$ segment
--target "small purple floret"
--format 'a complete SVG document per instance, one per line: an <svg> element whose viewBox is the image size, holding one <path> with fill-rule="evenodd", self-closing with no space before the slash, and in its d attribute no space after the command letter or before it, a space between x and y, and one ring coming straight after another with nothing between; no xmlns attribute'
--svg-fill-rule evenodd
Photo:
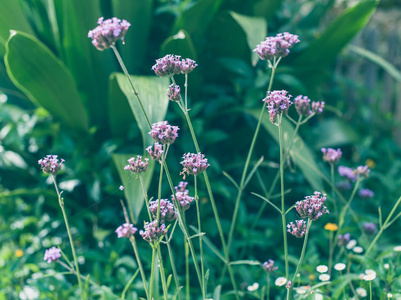
<svg viewBox="0 0 401 300"><path fill-rule="evenodd" d="M306 117L312 114L312 110L310 108L310 102L311 100L306 96L300 95L296 97L295 96L294 103L295 107L299 115L306 116Z"/></svg>
<svg viewBox="0 0 401 300"><path fill-rule="evenodd" d="M105 20L102 16L98 21L99 26L88 32L88 37L92 39L92 43L97 49L102 51L109 48L113 46L117 40L121 39L124 44L124 37L127 31L131 24L125 20L121 20L114 17L115 18Z"/></svg>
<svg viewBox="0 0 401 300"><path fill-rule="evenodd" d="M270 259L269 260L263 263L263 268L266 272L270 273L278 269L278 267L276 266L274 266L274 260Z"/></svg>
<svg viewBox="0 0 401 300"><path fill-rule="evenodd" d="M169 100L174 101L179 101L181 98L180 91L180 87L177 85L171 84L167 90L168 92L167 97L168 95Z"/></svg>
<svg viewBox="0 0 401 300"><path fill-rule="evenodd" d="M173 126L169 125L167 121L164 121L152 124L152 128L150 132L149 133L154 140L159 143L164 144L172 144L178 136L178 130L180 130L178 126Z"/></svg>
<svg viewBox="0 0 401 300"><path fill-rule="evenodd" d="M138 173L138 174L146 171L148 166L148 162L149 160L150 159L146 158L143 160L142 158L143 157L138 155L136 158L132 157L128 160L129 164L124 167L125 170L128 170L132 172L133 173Z"/></svg>
<svg viewBox="0 0 401 300"><path fill-rule="evenodd" d="M354 173L354 170L350 168L343 166L339 166L338 168L338 172L340 176L348 178L349 180L354 181L356 180L356 177Z"/></svg>
<svg viewBox="0 0 401 300"><path fill-rule="evenodd" d="M155 73L157 75L161 77L168 76L173 76L181 73L182 69L182 67L181 56L175 55L167 55L162 58L156 60L156 64L152 67L152 69Z"/></svg>
<svg viewBox="0 0 401 300"><path fill-rule="evenodd" d="M115 234L116 233L118 238L126 237L130 237L130 236L135 234L137 232L137 228L132 224L126 223L124 223L115 230Z"/></svg>
<svg viewBox="0 0 401 300"><path fill-rule="evenodd" d="M186 188L186 187L188 183L186 182L180 182L178 186L175 187L176 192L175 193L176 196L183 212L189 209L191 202L194 201L194 197L192 197L188 196L189 191ZM173 194L171 197L173 202L175 203L175 199Z"/></svg>
<svg viewBox="0 0 401 300"><path fill-rule="evenodd" d="M146 150L149 154L152 159L156 161L160 161L161 156L163 152L163 146L160 144L156 142L153 146L150 146L146 148Z"/></svg>
<svg viewBox="0 0 401 300"><path fill-rule="evenodd" d="M359 196L364 199L368 199L373 198L375 194L374 193L374 192L368 189L361 189L359 192Z"/></svg>
<svg viewBox="0 0 401 300"><path fill-rule="evenodd" d="M204 154L198 153L196 154L192 153L188 153L183 156L184 160L180 163L183 165L183 169L182 173L186 173L189 175L193 175L195 176L205 171L210 165L209 163L208 165L208 161L204 156Z"/></svg>
<svg viewBox="0 0 401 300"><path fill-rule="evenodd" d="M45 251L44 260L48 263L54 262L54 261L58 260L61 256L61 251L60 249L56 247L51 247L53 248L50 248Z"/></svg>
<svg viewBox="0 0 401 300"><path fill-rule="evenodd" d="M177 212L176 212L172 203L166 199L160 199L160 218L159 220L161 223L170 222L176 219L178 216ZM156 221L157 217L158 204L159 200L154 200L149 203L149 209L152 214L153 217Z"/></svg>
<svg viewBox="0 0 401 300"><path fill-rule="evenodd" d="M343 246L347 245L350 240L350 233L347 233L343 235L339 234L338 237L338 246Z"/></svg>
<svg viewBox="0 0 401 300"><path fill-rule="evenodd" d="M297 212L301 218L307 218L315 221L317 220L324 214L330 213L329 212L326 206L324 206L324 202L326 201L326 195L324 194L323 193L322 197L320 192L315 191L314 195L308 196L305 197L305 200L299 201L296 202L296 204L295 208Z"/></svg>
<svg viewBox="0 0 401 300"><path fill-rule="evenodd" d="M275 124L277 117L277 115L287 112L289 108L293 103L290 99L292 96L288 94L288 92L284 90L277 90L269 92L268 91L268 96L262 100L267 104L268 111L270 116L270 121Z"/></svg>
<svg viewBox="0 0 401 300"><path fill-rule="evenodd" d="M363 224L363 228L365 232L365 233L370 234L375 234L377 232L377 228L376 224L370 222L366 222L364 223Z"/></svg>
<svg viewBox="0 0 401 300"><path fill-rule="evenodd" d="M47 155L47 156L39 160L38 163L41 167L44 173L53 174L51 175L56 175L60 170L64 161L66 161L64 159L60 159L60 163L57 155Z"/></svg>
<svg viewBox="0 0 401 300"><path fill-rule="evenodd" d="M152 221L154 222L146 222L144 226L144 231L140 230L142 231L139 232L143 239L149 242L150 243L158 242L163 236L167 234L167 230L165 224L160 224L159 228L158 226L157 228L157 220Z"/></svg>
<svg viewBox="0 0 401 300"><path fill-rule="evenodd" d="M181 73L183 74L187 74L191 72L198 66L194 60L187 58L186 59L182 59L181 64Z"/></svg>
<svg viewBox="0 0 401 300"><path fill-rule="evenodd" d="M306 232L306 221L302 220L296 220L295 223L291 222L288 224L287 223L288 232L298 238L303 238Z"/></svg>
<svg viewBox="0 0 401 300"><path fill-rule="evenodd" d="M323 161L327 162L334 165L338 163L338 162L342 156L342 152L340 148L339 148L336 150L332 148L321 148L321 150L323 154Z"/></svg>
<svg viewBox="0 0 401 300"><path fill-rule="evenodd" d="M287 56L290 52L289 49L293 47L295 44L300 42L300 41L297 35L294 35L287 32L277 34L275 37L268 37L258 45L253 51L257 53L262 60L270 60L274 58L283 57Z"/></svg>
<svg viewBox="0 0 401 300"><path fill-rule="evenodd" d="M312 112L316 114L320 114L322 113L325 106L325 102L323 101L318 101L316 102L312 102Z"/></svg>
<svg viewBox="0 0 401 300"><path fill-rule="evenodd" d="M367 165L363 165L365 166L358 166L354 171L355 176L358 178L368 178L369 176L370 170Z"/></svg>

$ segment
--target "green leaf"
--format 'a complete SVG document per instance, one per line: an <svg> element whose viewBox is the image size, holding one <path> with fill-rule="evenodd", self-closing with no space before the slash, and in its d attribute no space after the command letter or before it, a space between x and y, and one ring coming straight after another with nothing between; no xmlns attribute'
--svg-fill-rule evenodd
<svg viewBox="0 0 401 300"><path fill-rule="evenodd" d="M141 185L140 179L134 174L127 170L124 170L124 166L128 164L127 161L129 158L137 156L134 154L112 154L112 158L115 165L117 169L123 184L124 188L124 194L127 200L130 213L134 223L137 223L139 215L144 203L144 194ZM155 164L154 160L149 160L147 171L141 174L144 183L144 187L146 191L148 190L152 177Z"/></svg>
<svg viewBox="0 0 401 300"><path fill-rule="evenodd" d="M1 57L4 56L6 43L10 35L10 30L16 30L24 32L29 34L33 34L33 31L26 17L23 12L19 1L13 0L14 1L6 0L0 0L0 54Z"/></svg>
<svg viewBox="0 0 401 300"><path fill-rule="evenodd" d="M6 51L5 62L8 74L14 84L26 94L31 101L43 107L67 126L84 131L88 131L88 117L86 111L76 87L74 80L70 72L58 58L43 44L35 38L27 34L20 32L14 32L6 44Z"/></svg>
<svg viewBox="0 0 401 300"><path fill-rule="evenodd" d="M213 295L213 299L216 300L220 300L221 289L221 285L218 285L215 289Z"/></svg>
<svg viewBox="0 0 401 300"><path fill-rule="evenodd" d="M164 120L169 102L167 95L167 88L169 84L169 79L165 77L161 78L154 76L130 76L137 90L143 106L151 123L159 122ZM148 133L150 129L139 105L136 97L133 92L128 80L124 74L115 73L111 75L116 77L116 79L120 88L127 98L130 106L143 136L144 147L153 144L153 140Z"/></svg>
<svg viewBox="0 0 401 300"><path fill-rule="evenodd" d="M260 42L264 40L267 34L267 23L265 19L258 17L251 17L239 14L231 11L230 13L233 18L240 26L245 33L247 42L250 50L252 64L255 66L260 57L256 53L252 51Z"/></svg>
<svg viewBox="0 0 401 300"><path fill-rule="evenodd" d="M238 260L240 261L236 261L230 262L230 265L260 265L262 264L258 261L252 260Z"/></svg>
<svg viewBox="0 0 401 300"><path fill-rule="evenodd" d="M284 0L260 0L253 5L253 15L257 16L262 17L269 21L275 14L276 10L280 7L283 1Z"/></svg>
<svg viewBox="0 0 401 300"><path fill-rule="evenodd" d="M315 190L319 191L323 191L323 183L321 177L311 169L311 164L315 169L319 169L316 163L312 152L299 135L295 135L295 141L290 152L290 156L294 161L297 166L301 169L306 179ZM262 120L262 125L277 142L279 141L278 128L269 119L266 115ZM284 141L287 146L290 143L289 139L293 136L294 129L291 123L284 117L282 121L282 125L284 136ZM258 119L260 111L258 109L245 111L256 119Z"/></svg>
<svg viewBox="0 0 401 300"><path fill-rule="evenodd" d="M392 64L383 58L376 54L370 51L357 46L352 45L348 45L348 49L365 58L376 64L381 67L390 75L396 80L401 82L401 72L396 69Z"/></svg>
<svg viewBox="0 0 401 300"><path fill-rule="evenodd" d="M313 131L315 138L314 146L316 149L320 149L323 147L337 147L358 142L359 138L358 134L350 124L340 119L333 118L331 119L326 119L319 123Z"/></svg>

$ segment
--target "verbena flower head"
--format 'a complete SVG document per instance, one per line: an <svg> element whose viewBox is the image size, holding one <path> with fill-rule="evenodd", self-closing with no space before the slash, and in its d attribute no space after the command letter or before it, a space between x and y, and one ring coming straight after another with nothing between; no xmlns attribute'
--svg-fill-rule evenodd
<svg viewBox="0 0 401 300"><path fill-rule="evenodd" d="M38 163L41 167L44 173L53 174L51 175L56 175L60 170L64 161L66 161L64 159L60 159L60 163L57 155L47 155L47 156L39 160Z"/></svg>
<svg viewBox="0 0 401 300"><path fill-rule="evenodd" d="M285 288L286 286L286 289L290 289L291 287L291 281L289 281L291 280L287 281Z"/></svg>
<svg viewBox="0 0 401 300"><path fill-rule="evenodd" d="M352 181L355 181L356 179L356 177L354 173L354 170L350 168L343 166L339 166L338 168L338 172L340 176L347 178Z"/></svg>
<svg viewBox="0 0 401 300"><path fill-rule="evenodd" d="M169 99L169 100L174 101L179 101L181 98L180 92L180 88L179 85L177 85L171 84L167 90L168 91L167 95Z"/></svg>
<svg viewBox="0 0 401 300"><path fill-rule="evenodd" d="M374 192L368 189L363 189L359 190L359 196L364 199L369 199L374 197Z"/></svg>
<svg viewBox="0 0 401 300"><path fill-rule="evenodd" d="M269 260L263 263L263 268L266 272L270 273L278 269L278 267L276 266L274 266L274 260L269 259Z"/></svg>
<svg viewBox="0 0 401 300"><path fill-rule="evenodd" d="M160 161L161 155L162 155L164 151L163 150L163 146L160 144L156 142L153 146L150 146L146 148L146 150L149 154L152 159L156 161Z"/></svg>
<svg viewBox="0 0 401 300"><path fill-rule="evenodd" d="M191 72L198 66L194 60L187 58L186 59L182 59L181 64L181 73L186 74L190 73Z"/></svg>
<svg viewBox="0 0 401 300"><path fill-rule="evenodd" d="M167 121L164 121L152 124L152 128L150 132L149 133L154 140L159 143L164 144L172 144L178 136L178 130L180 130L178 126L173 126L169 125Z"/></svg>
<svg viewBox="0 0 401 300"><path fill-rule="evenodd" d="M321 150L323 154L323 161L327 162L334 165L338 163L338 162L342 156L342 152L340 148L339 148L336 150L332 148L321 148Z"/></svg>
<svg viewBox="0 0 401 300"><path fill-rule="evenodd" d="M166 199L160 199L160 220L158 220L162 223L169 222L175 220L178 216L177 212L176 212L172 203ZM154 219L156 220L157 218L158 203L159 201L158 200L154 200L149 203L149 209L152 214Z"/></svg>
<svg viewBox="0 0 401 300"><path fill-rule="evenodd" d="M132 224L126 223L124 223L115 230L115 234L116 233L118 238L126 237L130 237L130 236L135 234L137 232L137 228Z"/></svg>
<svg viewBox="0 0 401 300"><path fill-rule="evenodd" d="M270 60L274 58L283 57L287 56L290 52L289 49L293 47L295 44L300 42L300 41L297 35L294 35L287 32L277 34L275 37L268 37L258 45L253 51L257 53L262 60Z"/></svg>
<svg viewBox="0 0 401 300"><path fill-rule="evenodd" d="M296 220L295 223L291 222L288 224L287 223L288 232L298 238L303 238L306 233L306 221L302 220Z"/></svg>
<svg viewBox="0 0 401 300"><path fill-rule="evenodd" d="M46 250L44 256L44 260L48 263L54 262L54 261L58 260L61 256L61 251L60 249L56 247L53 247Z"/></svg>
<svg viewBox="0 0 401 300"><path fill-rule="evenodd" d="M133 173L138 173L138 174L146 171L148 166L148 158L143 159L141 158L143 157L138 155L136 158L132 157L128 160L129 164L124 167L125 170L128 170L132 172Z"/></svg>
<svg viewBox="0 0 401 300"><path fill-rule="evenodd" d="M292 96L288 94L288 92L284 90L277 90L269 92L268 91L268 96L262 100L267 104L268 111L270 116L270 121L275 124L277 117L277 115L287 112L289 108L293 103L290 99Z"/></svg>
<svg viewBox="0 0 401 300"><path fill-rule="evenodd" d="M347 245L350 241L350 233L347 233L343 235L339 234L338 237L338 246L343 246Z"/></svg>
<svg viewBox="0 0 401 300"><path fill-rule="evenodd" d="M204 154L198 153L197 154L191 153L186 153L188 154L184 154L183 158L184 160L180 163L183 165L183 169L182 173L186 173L189 175L193 175L195 176L205 171L210 165L208 162L207 158L204 157Z"/></svg>
<svg viewBox="0 0 401 300"><path fill-rule="evenodd" d="M370 222L366 222L364 223L363 224L363 228L365 232L365 233L370 234L375 234L377 232L377 228L376 224Z"/></svg>
<svg viewBox="0 0 401 300"><path fill-rule="evenodd" d="M161 77L168 76L173 76L181 73L182 69L182 67L181 56L175 55L167 55L162 58L156 60L156 64L152 67L152 69L155 73L157 75Z"/></svg>
<svg viewBox="0 0 401 300"><path fill-rule="evenodd" d="M175 187L175 194L178 200L179 205L180 205L183 212L189 209L191 202L194 201L194 197L190 197L188 194L189 192L186 188L186 187L188 183L186 182L180 182L178 186ZM171 197L173 202L175 203L175 198L173 194Z"/></svg>
<svg viewBox="0 0 401 300"><path fill-rule="evenodd" d="M355 176L358 178L368 178L369 176L370 170L367 165L363 165L365 166L358 166L354 171Z"/></svg>
<svg viewBox="0 0 401 300"><path fill-rule="evenodd" d="M311 113L312 115L312 110L310 108L310 102L311 100L306 96L300 95L294 98L294 104L297 111L300 116L309 116Z"/></svg>
<svg viewBox="0 0 401 300"><path fill-rule="evenodd" d="M320 114L322 113L325 106L325 102L321 101L315 101L317 102L312 102L312 112L316 114Z"/></svg>
<svg viewBox="0 0 401 300"><path fill-rule="evenodd" d="M157 227L157 220L152 221L154 222L146 222L144 226L144 231L142 230L139 232L143 239L147 241L152 244L161 240L162 237L167 234L167 230L165 224L161 223L159 227Z"/></svg>
<svg viewBox="0 0 401 300"><path fill-rule="evenodd" d="M121 39L124 44L124 36L131 24L125 20L121 20L114 17L115 18L105 20L102 16L98 21L99 26L92 30L88 32L88 37L92 39L92 43L97 49L102 51L109 48L114 45L117 40Z"/></svg>
<svg viewBox="0 0 401 300"><path fill-rule="evenodd" d="M313 220L314 221L318 220L323 214L329 213L328 209L324 205L325 200L326 202L326 195L324 194L323 193L322 197L320 192L315 191L314 195L305 197L305 200L299 201L296 202L296 204L295 208L297 212L301 218L308 218Z"/></svg>

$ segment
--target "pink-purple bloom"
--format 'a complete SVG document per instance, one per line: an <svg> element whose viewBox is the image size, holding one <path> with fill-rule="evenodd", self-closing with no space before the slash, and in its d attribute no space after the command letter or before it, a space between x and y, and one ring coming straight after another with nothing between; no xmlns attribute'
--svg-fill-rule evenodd
<svg viewBox="0 0 401 300"><path fill-rule="evenodd" d="M183 74L187 74L191 72L198 66L194 60L187 58L186 59L182 59L181 64L181 73Z"/></svg>
<svg viewBox="0 0 401 300"><path fill-rule="evenodd" d="M121 39L124 44L124 37L127 31L131 24L125 20L121 20L115 17L110 19L106 20L102 17L97 20L99 25L88 33L88 37L92 39L92 43L97 49L102 51L111 47L114 46L116 41Z"/></svg>
<svg viewBox="0 0 401 300"><path fill-rule="evenodd" d="M326 206L324 206L324 202L326 201L326 196L325 194L321 195L321 193L316 191L315 191L314 195L308 196L305 197L305 200L299 201L296 202L296 204L295 208L298 214L301 218L306 218L310 219L314 221L318 220L323 214L329 213L329 212Z"/></svg>
<svg viewBox="0 0 401 300"><path fill-rule="evenodd" d="M179 205L180 205L183 212L189 209L191 202L194 201L194 197L190 197L188 194L189 192L186 188L186 187L188 183L186 182L180 182L178 186L175 187L175 194L178 200ZM175 204L175 198L173 194L172 196L172 200Z"/></svg>
<svg viewBox="0 0 401 300"><path fill-rule="evenodd" d="M323 101L315 101L317 102L312 102L312 112L316 114L320 114L322 113L325 106L325 102Z"/></svg>
<svg viewBox="0 0 401 300"><path fill-rule="evenodd" d="M122 185L121 184L119 188L122 192L124 190L124 186Z"/></svg>
<svg viewBox="0 0 401 300"><path fill-rule="evenodd" d="M180 92L180 88L179 85L171 84L167 90L168 92L167 97L168 95L169 100L174 101L179 101L181 98Z"/></svg>
<svg viewBox="0 0 401 300"><path fill-rule="evenodd" d="M274 260L270 259L269 260L263 263L263 268L266 272L270 273L278 269L278 267L276 266L274 266Z"/></svg>
<svg viewBox="0 0 401 300"><path fill-rule="evenodd" d="M136 158L132 157L128 160L129 164L124 167L125 170L128 170L132 172L133 173L138 173L138 174L146 171L148 166L148 158L143 159L142 156L138 155Z"/></svg>
<svg viewBox="0 0 401 300"><path fill-rule="evenodd" d="M43 172L46 173L50 174L55 175L61 170L63 162L65 161L64 159L60 159L60 163L57 155L47 155L47 156L39 160L38 163L40 165Z"/></svg>
<svg viewBox="0 0 401 300"><path fill-rule="evenodd" d="M172 203L166 199L160 199L160 218L159 220L161 223L170 222L176 219L178 216L177 212L176 212ZM149 203L149 209L152 214L154 219L156 220L157 218L157 213L159 200L154 200Z"/></svg>
<svg viewBox="0 0 401 300"><path fill-rule="evenodd" d="M339 166L338 168L338 172L340 176L347 178L352 181L355 181L356 179L356 177L354 173L354 170L350 168L343 166Z"/></svg>
<svg viewBox="0 0 401 300"><path fill-rule="evenodd" d="M303 238L306 232L306 221L304 220L296 220L295 223L291 222L288 224L287 223L288 232L298 238Z"/></svg>
<svg viewBox="0 0 401 300"><path fill-rule="evenodd" d="M127 237L129 237L133 235L137 232L137 228L132 224L126 223L124 223L115 230L115 234L116 233L118 238Z"/></svg>
<svg viewBox="0 0 401 300"><path fill-rule="evenodd" d="M323 161L327 162L334 165L338 163L338 162L342 156L342 152L340 148L339 148L336 150L332 148L321 148L321 150L323 154Z"/></svg>
<svg viewBox="0 0 401 300"><path fill-rule="evenodd" d="M339 189L341 191L346 191L351 189L352 187L351 183L348 181L339 181L341 182L336 182L336 184L335 184L338 190Z"/></svg>
<svg viewBox="0 0 401 300"><path fill-rule="evenodd" d="M144 231L142 230L139 232L143 239L147 241L152 244L155 242L159 242L163 236L167 234L167 230L165 224L161 223L159 227L157 225L157 220L152 221L154 222L146 222L144 226Z"/></svg>
<svg viewBox="0 0 401 300"><path fill-rule="evenodd" d="M288 92L284 90L277 90L269 92L268 91L268 96L262 100L267 104L268 111L270 116L270 122L275 123L278 115L282 114L287 112L289 108L293 103L290 99L292 96L288 94Z"/></svg>
<svg viewBox="0 0 401 300"><path fill-rule="evenodd" d="M207 158L204 157L204 154L198 153L197 154L191 153L186 153L188 154L184 154L183 158L184 160L180 163L183 165L183 169L182 173L186 173L189 175L193 175L195 176L205 171L210 165L208 162Z"/></svg>
<svg viewBox="0 0 401 300"><path fill-rule="evenodd" d="M152 67L152 69L155 73L157 75L161 77L168 76L173 76L181 73L182 69L182 67L181 56L177 55L167 55L162 58L156 60L156 64Z"/></svg>
<svg viewBox="0 0 401 300"><path fill-rule="evenodd" d="M275 37L268 37L258 45L253 51L257 53L262 60L270 60L274 58L283 57L287 56L290 52L289 49L293 47L295 44L300 42L300 41L297 35L294 35L287 32L277 34Z"/></svg>
<svg viewBox="0 0 401 300"><path fill-rule="evenodd" d="M369 189L363 189L359 190L359 196L364 199L369 199L374 197L374 192Z"/></svg>
<svg viewBox="0 0 401 300"><path fill-rule="evenodd" d="M149 133L154 140L159 143L164 144L172 144L178 136L178 130L180 130L178 126L173 126L169 125L167 121L164 121L152 124L152 128L150 132Z"/></svg>
<svg viewBox="0 0 401 300"><path fill-rule="evenodd" d="M46 250L44 256L44 260L48 263L54 262L54 261L58 260L61 256L61 251L60 249L56 247L53 247Z"/></svg>
<svg viewBox="0 0 401 300"><path fill-rule="evenodd" d="M350 233L346 233L343 235L339 234L338 237L338 246L345 246L350 240Z"/></svg>
<svg viewBox="0 0 401 300"><path fill-rule="evenodd" d="M370 170L367 165L363 165L365 166L358 166L354 171L355 176L358 178L368 178L369 176Z"/></svg>
<svg viewBox="0 0 401 300"><path fill-rule="evenodd" d="M365 232L365 233L370 234L375 234L377 232L377 228L376 224L375 224L371 222L367 222L363 223L363 228Z"/></svg>
<svg viewBox="0 0 401 300"><path fill-rule="evenodd" d="M310 107L310 104L311 100L306 96L300 95L294 98L294 104L297 111L300 116L308 116L312 114L312 111Z"/></svg>
<svg viewBox="0 0 401 300"><path fill-rule="evenodd" d="M152 159L156 161L160 161L161 155L164 153L162 144L160 144L156 142L153 146L150 146L146 148L146 150L149 154Z"/></svg>

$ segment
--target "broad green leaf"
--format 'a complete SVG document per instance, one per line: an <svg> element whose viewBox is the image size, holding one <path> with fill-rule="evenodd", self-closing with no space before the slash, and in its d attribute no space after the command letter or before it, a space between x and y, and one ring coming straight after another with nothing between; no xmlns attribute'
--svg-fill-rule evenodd
<svg viewBox="0 0 401 300"><path fill-rule="evenodd" d="M20 1L12 0L0 0L0 52L0 56L4 56L6 43L10 35L10 30L16 30L24 32L29 34L33 34L33 31L28 21L21 8Z"/></svg>
<svg viewBox="0 0 401 300"><path fill-rule="evenodd" d="M167 95L167 90L169 83L169 79L165 77L161 78L154 76L130 76L133 82L141 100L149 119L152 124L157 122L164 121L164 120L169 102ZM115 76L120 88L127 98L132 111L140 129L143 137L144 147L153 144L153 140L148 133L150 129L147 123L140 107L137 99L133 92L128 80L124 74L119 73L115 73L111 76Z"/></svg>
<svg viewBox="0 0 401 300"><path fill-rule="evenodd" d="M139 72L139 68L143 66L143 61L145 54L149 51L148 46L149 45L148 41L152 20L153 12L152 12L154 0L112 0L112 14L120 19L125 19L132 24L125 36L125 45L117 44L118 48L122 56L130 74L134 74Z"/></svg>
<svg viewBox="0 0 401 300"><path fill-rule="evenodd" d="M220 300L221 289L221 285L218 285L215 289L213 295L213 299L216 300Z"/></svg>
<svg viewBox="0 0 401 300"><path fill-rule="evenodd" d="M144 195L139 177L127 170L124 170L124 166L128 164L128 159L137 155L135 154L113 154L112 157L114 163L117 169L123 184L124 188L124 194L127 200L130 213L130 217L132 217L134 223L138 223L138 217L143 206L144 202ZM148 190L152 177L155 164L154 160L149 160L147 171L141 174L144 183L144 187L146 191Z"/></svg>
<svg viewBox="0 0 401 300"><path fill-rule="evenodd" d="M247 42L250 50L252 63L254 67L259 59L259 56L253 50L258 44L266 38L267 32L267 23L264 18L256 17L251 17L239 14L231 11L230 13L234 20L239 24L246 35Z"/></svg>
<svg viewBox="0 0 401 300"><path fill-rule="evenodd" d="M70 72L58 58L43 44L35 38L27 34L20 32L13 32L6 45L6 51L5 62L8 74L13 83L27 95L30 100L46 109L56 118L66 125L72 128L87 131L88 127L88 117L80 96L78 92L73 78Z"/></svg>
<svg viewBox="0 0 401 300"><path fill-rule="evenodd" d="M253 15L267 19L265 20L270 20L275 14L276 11L281 5L284 1L282 0L260 0L253 5Z"/></svg>
<svg viewBox="0 0 401 300"><path fill-rule="evenodd" d="M290 156L294 161L297 166L301 169L306 179L315 190L319 191L323 191L323 183L321 178L318 174L314 172L310 165L311 165L318 169L318 167L316 163L312 152L299 135L295 135L295 141L290 152ZM277 142L279 141L278 128L269 119L267 114L262 120L262 125ZM284 136L284 141L287 146L290 142L290 138L293 136L294 129L291 123L284 117L282 121L282 125ZM258 110L249 110L246 112L257 119L259 117L260 111Z"/></svg>
<svg viewBox="0 0 401 300"><path fill-rule="evenodd" d="M376 54L370 51L357 46L352 45L348 45L348 49L363 57L368 59L372 62L383 68L390 75L396 80L400 82L401 82L401 72L395 68L392 64L383 58Z"/></svg>

